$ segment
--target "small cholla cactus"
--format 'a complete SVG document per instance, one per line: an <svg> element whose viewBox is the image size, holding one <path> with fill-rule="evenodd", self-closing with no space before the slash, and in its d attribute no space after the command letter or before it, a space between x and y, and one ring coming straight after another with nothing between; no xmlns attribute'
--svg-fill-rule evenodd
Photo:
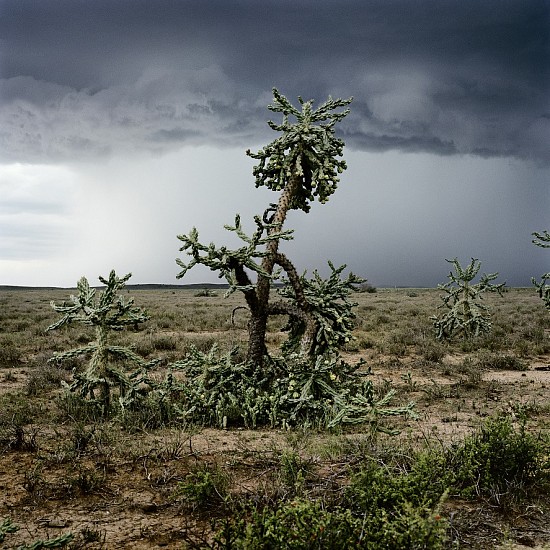
<svg viewBox="0 0 550 550"><path fill-rule="evenodd" d="M483 292L497 292L500 296L505 283L495 285L490 282L498 278L498 273L488 274L483 274L477 284L472 282L479 271L481 264L478 260L473 258L468 266L464 269L456 258L446 261L454 265L456 273L450 272L449 277L450 281L437 287L448 293L441 297L444 303L443 307L448 309L447 313L439 317L432 317L437 339L450 339L455 333L460 333L466 338L476 336L482 333L489 333L492 327L488 313L488 308L480 302Z"/></svg>
<svg viewBox="0 0 550 550"><path fill-rule="evenodd" d="M107 286L103 292L96 293L96 289L91 288L86 278L81 278L77 285L79 296L70 296L70 303L56 304L52 301L51 306L64 316L45 330L51 331L74 322L95 327L96 340L85 346L60 353L55 353L49 362L58 362L82 356L91 356L87 368L81 373L74 373L74 382L68 387L72 391L79 391L84 398L95 400L95 392L98 387L100 392L99 401L105 416L110 406L111 388L115 386L119 387L119 401L122 406L129 404L135 397L140 385L147 381L146 373L157 361L147 361L129 348L111 344L111 331L119 331L128 326L135 326L147 320L148 316L138 307L134 306L133 299L126 300L117 293L131 276L130 272L120 279L112 270L107 280L99 276L99 280ZM118 366L122 361L138 366L140 370L128 375Z"/></svg>
<svg viewBox="0 0 550 550"><path fill-rule="evenodd" d="M550 284L547 283L550 281L550 272L543 274L539 283L533 276L531 280L533 284L537 289L540 297L543 301L546 308L550 311ZM534 238L532 242L537 246L544 248L550 248L550 233L546 230L541 233L535 232L532 234Z"/></svg>

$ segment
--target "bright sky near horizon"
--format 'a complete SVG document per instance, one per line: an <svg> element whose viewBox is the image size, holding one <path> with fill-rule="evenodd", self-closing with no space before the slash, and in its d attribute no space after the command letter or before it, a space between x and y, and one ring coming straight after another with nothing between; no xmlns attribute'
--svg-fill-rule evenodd
<svg viewBox="0 0 550 550"><path fill-rule="evenodd" d="M432 286L445 281L450 268L444 258L481 259L483 272L496 272L512 286L530 286L530 278L550 270L550 252L531 245L532 232L550 228L550 0L395 0L154 0L0 0L0 285L73 286L83 274L95 283L99 275L133 273L130 283L176 283L179 235L196 226L203 241L234 243L234 237L223 229L239 213L248 232L254 231L253 217L278 197L265 189L255 189L248 149L256 150L277 136L265 123L276 116L267 110L274 85L295 104L299 95L321 103L328 97L354 97L350 114L337 128L348 166L338 189L325 206L314 202L310 214L292 213L286 227L295 229L295 240L283 245L300 270L326 272L327 259L347 267L377 286ZM196 267L181 283L219 282L216 274Z"/></svg>

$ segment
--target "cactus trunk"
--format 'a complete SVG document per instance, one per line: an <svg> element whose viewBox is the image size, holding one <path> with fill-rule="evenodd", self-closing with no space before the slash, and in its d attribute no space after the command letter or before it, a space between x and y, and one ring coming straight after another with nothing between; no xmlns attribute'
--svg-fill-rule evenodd
<svg viewBox="0 0 550 550"><path fill-rule="evenodd" d="M247 362L257 366L261 368L267 351L265 343L267 327L269 298L271 283L271 279L258 273L256 292L257 301L255 306L252 310L248 327L249 333L249 340L247 354ZM299 176L294 172L279 198L272 222L273 226L267 233L271 234L281 231L287 216L290 205L291 198L298 188L299 182ZM279 246L279 239L267 242L266 253L261 266L263 271L271 276L274 268Z"/></svg>

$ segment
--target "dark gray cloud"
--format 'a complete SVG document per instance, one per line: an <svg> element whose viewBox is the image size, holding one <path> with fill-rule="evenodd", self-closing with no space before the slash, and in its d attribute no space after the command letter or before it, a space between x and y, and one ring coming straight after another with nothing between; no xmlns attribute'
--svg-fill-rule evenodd
<svg viewBox="0 0 550 550"><path fill-rule="evenodd" d="M0 2L0 148L3 160L43 161L104 156L120 150L146 150L162 152L185 143L236 143L248 146L264 140L269 131L264 123L272 85L294 99L298 94L323 100L329 95L355 98L352 114L341 127L350 148L371 151L424 151L444 155L469 153L485 157L514 156L547 164L550 160L550 93L550 3L546 0L396 0L292 0L182 1L108 0L4 0Z"/></svg>

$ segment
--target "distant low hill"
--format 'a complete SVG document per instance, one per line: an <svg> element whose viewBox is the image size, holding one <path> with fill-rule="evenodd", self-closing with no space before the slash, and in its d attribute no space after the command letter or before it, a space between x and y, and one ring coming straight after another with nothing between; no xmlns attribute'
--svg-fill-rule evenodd
<svg viewBox="0 0 550 550"><path fill-rule="evenodd" d="M196 284L133 284L125 285L125 288L129 290L191 290L210 289L214 290L218 289L223 290L229 288L229 284L203 283L198 283ZM0 285L0 290L11 290L15 291L20 290L56 290L73 289L77 287L58 287L48 286L44 287L26 286ZM101 286L97 286L96 288L101 288Z"/></svg>

